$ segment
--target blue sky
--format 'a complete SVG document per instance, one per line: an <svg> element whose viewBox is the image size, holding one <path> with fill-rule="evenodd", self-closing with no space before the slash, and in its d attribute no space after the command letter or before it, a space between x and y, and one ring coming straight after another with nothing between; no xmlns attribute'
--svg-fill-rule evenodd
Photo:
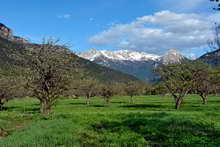
<svg viewBox="0 0 220 147"><path fill-rule="evenodd" d="M15 34L19 36L22 36L34 42L40 42L43 37L48 37L53 36L71 44L73 51L84 51L91 48L116 50L121 49L141 50L142 51L161 54L170 49L177 49L188 55L200 55L208 50L201 41L196 40L191 44L195 45L184 45L190 43L187 37L193 39L194 36L187 35L171 42L166 43L165 35L170 36L166 39L173 40L172 37L182 36L180 32L184 32L184 25L180 26L178 25L182 23L181 21L189 22L194 19L199 20L194 23L200 22L197 25L203 26L199 29L207 28L206 32L199 33L204 42L204 36L207 31L207 36L210 35L208 31L206 21L210 21L206 18L219 18L217 12L211 10L212 4L207 0L122 0L41 0L23 0L17 1L13 0L1 1L0 21L13 29ZM159 22L160 17L169 19ZM139 25L139 20L142 20L141 25ZM193 28L192 25L185 29ZM174 20L169 17L176 17ZM175 36L169 35L175 33ZM169 24L172 20L173 24ZM197 33L201 31L198 29ZM168 27L171 31L167 29Z"/></svg>

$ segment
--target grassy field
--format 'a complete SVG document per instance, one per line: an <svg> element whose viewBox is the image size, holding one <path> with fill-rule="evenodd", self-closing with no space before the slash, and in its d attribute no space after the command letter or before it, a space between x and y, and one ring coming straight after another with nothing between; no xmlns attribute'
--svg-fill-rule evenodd
<svg viewBox="0 0 220 147"><path fill-rule="evenodd" d="M186 146L192 147L211 146L216 147L220 146L220 97L214 96L209 96L209 105L202 105L199 97L192 95L185 98L182 110L175 110L172 97L166 96L140 96L135 98L135 104L129 104L129 97L113 97L111 105L105 105L102 99L98 98L94 98L90 106L85 105L85 99L64 99L57 102L56 106L53 107L53 111L51 115L47 116L39 114L38 109L38 102L34 99L11 100L6 106L7 110L0 112L0 127L4 128L9 134L9 136L0 138L0 147L76 147L80 146L89 147L103 147L107 146L116 147L120 146L129 147L149 146L162 147L171 147Z"/></svg>

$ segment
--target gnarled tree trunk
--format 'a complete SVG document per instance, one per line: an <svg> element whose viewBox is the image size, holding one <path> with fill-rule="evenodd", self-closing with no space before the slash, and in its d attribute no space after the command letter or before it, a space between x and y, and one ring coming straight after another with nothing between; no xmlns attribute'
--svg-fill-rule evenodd
<svg viewBox="0 0 220 147"><path fill-rule="evenodd" d="M180 109L182 102L183 98L181 97L176 97L175 100L175 109Z"/></svg>
<svg viewBox="0 0 220 147"><path fill-rule="evenodd" d="M3 106L4 102L3 104L0 100L0 111L3 110Z"/></svg>
<svg viewBox="0 0 220 147"><path fill-rule="evenodd" d="M104 100L105 98L105 102L108 106L110 103L110 97L105 97Z"/></svg>
<svg viewBox="0 0 220 147"><path fill-rule="evenodd" d="M200 94L200 95L202 99L202 103L204 104L208 104L208 102L207 95L203 94Z"/></svg>
<svg viewBox="0 0 220 147"><path fill-rule="evenodd" d="M130 96L130 104L134 104L134 101L133 96Z"/></svg>
<svg viewBox="0 0 220 147"><path fill-rule="evenodd" d="M2 99L0 99L0 111L3 110L4 100Z"/></svg>
<svg viewBox="0 0 220 147"><path fill-rule="evenodd" d="M88 96L86 96L86 104L89 105L90 105L90 97Z"/></svg>
<svg viewBox="0 0 220 147"><path fill-rule="evenodd" d="M51 110L51 106L47 100L44 100L40 102L40 112L43 114L50 114Z"/></svg>

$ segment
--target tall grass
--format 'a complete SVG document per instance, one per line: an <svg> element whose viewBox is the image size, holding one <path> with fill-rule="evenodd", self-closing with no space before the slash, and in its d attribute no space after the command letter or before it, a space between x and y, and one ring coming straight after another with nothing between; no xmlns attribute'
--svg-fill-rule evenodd
<svg viewBox="0 0 220 147"><path fill-rule="evenodd" d="M209 105L202 105L200 98L194 95L189 95L184 101L182 108L178 111L174 109L173 99L168 96L141 96L135 98L135 104L129 104L129 97L114 97L111 104L107 105L99 98L94 98L91 105L86 105L84 99L64 99L59 101L53 108L53 113L48 116L39 114L38 109L38 101L31 99L14 100L8 103L5 111L0 112L0 126L9 132L9 136L0 139L0 147L72 147L83 146L88 147L93 146L97 147L118 146L138 146L159 146L164 147L169 146L173 147L178 146L211 146L216 147L220 146L220 98L217 96L209 96Z"/></svg>

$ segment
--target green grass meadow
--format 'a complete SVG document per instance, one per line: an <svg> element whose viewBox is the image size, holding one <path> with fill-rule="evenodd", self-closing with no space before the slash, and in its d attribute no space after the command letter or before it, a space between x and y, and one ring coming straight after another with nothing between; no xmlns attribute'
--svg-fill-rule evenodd
<svg viewBox="0 0 220 147"><path fill-rule="evenodd" d="M175 110L172 97L166 96L139 96L135 97L135 104L129 104L129 97L115 97L111 100L111 104L106 105L101 98L93 98L90 105L85 105L85 99L60 99L53 108L51 115L43 115L39 114L38 109L39 105L37 100L29 98L11 101L5 105L7 109L0 112L0 127L4 128L9 134L7 137L0 137L0 147L87 147L149 147L153 146L156 147L204 147L216 147L220 146L220 96L209 96L209 105L202 105L199 97L194 95L190 95L185 98L181 110Z"/></svg>

